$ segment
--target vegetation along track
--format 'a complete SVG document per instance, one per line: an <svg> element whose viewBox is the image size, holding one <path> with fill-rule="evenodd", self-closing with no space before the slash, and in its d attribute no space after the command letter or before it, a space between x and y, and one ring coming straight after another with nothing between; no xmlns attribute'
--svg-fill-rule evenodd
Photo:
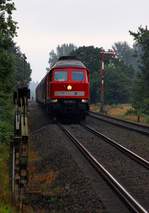
<svg viewBox="0 0 149 213"><path fill-rule="evenodd" d="M91 112L90 110L89 115L90 117L100 120L110 123L116 126L117 126L131 130L135 131L142 134L147 135L149 136L149 126L141 124L138 124L134 122L127 121L117 118L116 118L109 116L99 113Z"/></svg>
<svg viewBox="0 0 149 213"><path fill-rule="evenodd" d="M148 181L149 175L148 170L141 165L135 162L131 159L127 157L107 143L103 143L103 139L99 139L96 135L91 134L79 125L75 125L63 126L59 124L60 128L65 132L83 153L92 164L104 177L112 187L118 191L120 196L124 199L128 206L132 208L134 212L147 212L136 200L136 199L147 209L149 209L148 198L148 188L149 190ZM132 197L128 192L129 191L135 198ZM113 177L113 176L117 177L118 181ZM126 190L122 187L124 186L128 189ZM148 162L144 160L147 164L148 166ZM136 159L136 155L135 156Z"/></svg>

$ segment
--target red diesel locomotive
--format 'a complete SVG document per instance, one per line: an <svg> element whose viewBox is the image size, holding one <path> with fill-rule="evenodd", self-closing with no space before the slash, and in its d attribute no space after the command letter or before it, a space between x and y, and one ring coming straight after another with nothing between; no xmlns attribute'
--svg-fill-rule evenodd
<svg viewBox="0 0 149 213"><path fill-rule="evenodd" d="M89 102L88 104L90 94L89 89L89 71L82 62L77 59L73 57L68 56L64 56L59 59L37 86L36 91L36 101L46 106L48 112L53 116L68 114L78 115L80 118L84 118L88 111L89 107Z"/></svg>

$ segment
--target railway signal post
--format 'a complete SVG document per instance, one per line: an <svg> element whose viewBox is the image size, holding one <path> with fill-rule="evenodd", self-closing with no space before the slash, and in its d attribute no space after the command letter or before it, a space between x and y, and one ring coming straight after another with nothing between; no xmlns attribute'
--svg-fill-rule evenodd
<svg viewBox="0 0 149 213"><path fill-rule="evenodd" d="M22 84L18 86L18 87L14 93L14 103L16 107L15 113L14 132L14 139L12 145L12 196L13 200L17 205L21 206L18 208L21 208L22 198L22 193L27 183L28 179L28 127L27 114L28 100L30 97L30 92L27 86Z"/></svg>
<svg viewBox="0 0 149 213"><path fill-rule="evenodd" d="M116 54L115 53L113 50L104 51L106 50L102 49L101 49L100 54L99 53L101 63L100 74L100 105L101 103L100 108L100 112L103 113L104 113L104 99L105 87L104 83L105 85L104 75L105 77L105 59L110 59L114 58Z"/></svg>

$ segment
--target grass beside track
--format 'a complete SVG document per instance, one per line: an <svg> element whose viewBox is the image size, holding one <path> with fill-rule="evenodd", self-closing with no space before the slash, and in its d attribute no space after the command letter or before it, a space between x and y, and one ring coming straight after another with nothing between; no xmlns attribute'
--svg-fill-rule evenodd
<svg viewBox="0 0 149 213"><path fill-rule="evenodd" d="M118 104L116 105L106 105L105 108L107 115L122 119L130 121L137 122L137 118L138 119L136 114L132 113L132 109L133 110L131 105L129 104ZM147 124L149 124L149 116L145 115L141 115L140 118L140 123ZM92 104L90 108L90 110L94 111L95 112L99 112L100 110L100 104Z"/></svg>
<svg viewBox="0 0 149 213"><path fill-rule="evenodd" d="M9 176L9 145L5 144L0 144L0 213L14 213L16 212L11 205L10 193Z"/></svg>

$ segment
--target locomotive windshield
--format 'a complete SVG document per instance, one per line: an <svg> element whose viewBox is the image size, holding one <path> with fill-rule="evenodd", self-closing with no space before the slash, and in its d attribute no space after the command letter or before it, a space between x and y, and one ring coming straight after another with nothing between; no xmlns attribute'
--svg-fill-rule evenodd
<svg viewBox="0 0 149 213"><path fill-rule="evenodd" d="M81 71L73 71L72 74L72 80L76 81L80 81L84 80L84 73Z"/></svg>
<svg viewBox="0 0 149 213"><path fill-rule="evenodd" d="M56 71L54 74L54 80L59 81L67 81L68 76L67 78L67 72L65 71Z"/></svg>

